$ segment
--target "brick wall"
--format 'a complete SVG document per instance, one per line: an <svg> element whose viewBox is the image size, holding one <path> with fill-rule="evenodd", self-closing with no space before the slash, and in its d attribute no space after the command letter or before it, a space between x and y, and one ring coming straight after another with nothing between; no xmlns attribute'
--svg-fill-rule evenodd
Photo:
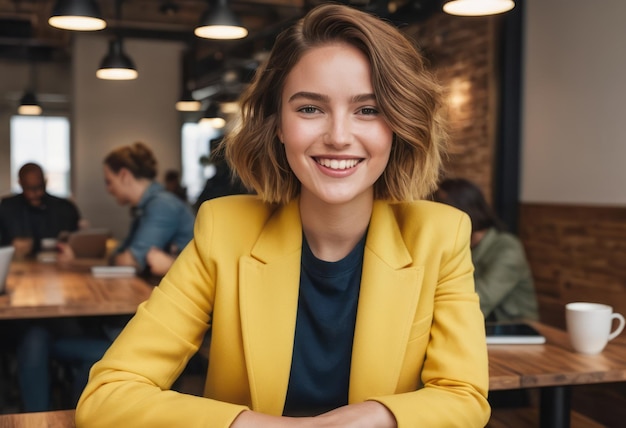
<svg viewBox="0 0 626 428"><path fill-rule="evenodd" d="M448 113L451 145L445 167L447 176L460 176L470 179L481 187L489 200L491 200L495 139L495 125L497 117L497 62L494 33L500 17L479 17L475 18L459 17L438 13L425 22L416 24L406 29L406 33L414 39L417 45L427 59L429 66L436 74L446 91L449 106Z"/></svg>

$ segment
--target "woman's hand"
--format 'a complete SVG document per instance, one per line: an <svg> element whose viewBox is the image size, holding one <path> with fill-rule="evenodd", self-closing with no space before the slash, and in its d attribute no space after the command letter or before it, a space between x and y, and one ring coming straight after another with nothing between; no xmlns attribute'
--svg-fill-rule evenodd
<svg viewBox="0 0 626 428"><path fill-rule="evenodd" d="M249 428L261 426L265 428L398 428L394 415L383 405L374 401L367 401L362 403L353 404L341 407L315 417L309 417L299 418L272 416L252 411L242 412L235 420L230 428Z"/></svg>
<svg viewBox="0 0 626 428"><path fill-rule="evenodd" d="M385 406L378 402L374 401L366 401L361 403L353 404L341 407L320 415L312 419L312 425L306 425L312 427L345 428L397 428L397 423L394 416Z"/></svg>

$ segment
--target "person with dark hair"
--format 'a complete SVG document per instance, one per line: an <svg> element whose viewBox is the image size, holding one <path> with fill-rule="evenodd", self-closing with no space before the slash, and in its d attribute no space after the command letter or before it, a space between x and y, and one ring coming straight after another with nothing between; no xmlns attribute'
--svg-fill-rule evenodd
<svg viewBox="0 0 626 428"><path fill-rule="evenodd" d="M414 45L390 23L348 6L328 3L316 7L278 36L267 61L258 71L242 99L241 123L225 136L221 148L230 167L254 195L235 195L215 198L203 203L197 217L194 237L101 360L94 365L76 411L76 427L145 426L206 426L223 428L270 427L484 427L489 419L487 350L484 324L474 287L470 249L470 221L466 213L422 199L436 188L445 136L443 127L444 95ZM210 329L211 340L203 398L171 391L171 387Z"/></svg>
<svg viewBox="0 0 626 428"><path fill-rule="evenodd" d="M62 231L71 232L79 229L80 214L75 204L69 200L51 195L46 192L46 181L41 166L35 163L25 163L18 172L19 183L23 193L3 198L0 203L0 246L13 245L16 249L16 257L22 257L32 255L38 252L41 248L41 240L47 238L57 238Z"/></svg>
<svg viewBox="0 0 626 428"><path fill-rule="evenodd" d="M450 178L442 181L434 195L433 199L459 209L469 215L472 223L471 245L472 249L472 258L475 268L474 274L477 293L480 298L480 306L486 320L493 321L535 320L539 318L538 307L531 270L527 262L523 246L517 237L505 231L502 223L487 202L480 188L468 180L461 178Z"/></svg>
<svg viewBox="0 0 626 428"><path fill-rule="evenodd" d="M213 158L213 164L215 167L215 174L206 180L204 187L193 206L196 213L199 211L200 207L205 201L219 197L230 195L249 193L241 183L239 179L233 176L229 167L225 160L216 158Z"/></svg>
<svg viewBox="0 0 626 428"><path fill-rule="evenodd" d="M171 169L165 172L164 179L164 185L165 189L175 195L183 201L187 202L187 191L186 187L183 187L181 183L180 174L178 171Z"/></svg>
<svg viewBox="0 0 626 428"><path fill-rule="evenodd" d="M35 255L42 248L42 240L48 238L56 239L61 232L72 232L79 228L80 214L75 204L69 200L51 195L46 191L46 181L42 167L34 162L23 164L18 173L19 183L22 189L22 193L2 199L0 203L0 246L11 245L15 247L15 253L17 258ZM15 343L17 351L17 377L23 409L30 412L35 411L50 410L50 397L48 371L50 346L49 333L50 329L64 329L68 331L67 327L75 325L73 321L46 322L42 323L32 320L16 321L8 330L9 340Z"/></svg>

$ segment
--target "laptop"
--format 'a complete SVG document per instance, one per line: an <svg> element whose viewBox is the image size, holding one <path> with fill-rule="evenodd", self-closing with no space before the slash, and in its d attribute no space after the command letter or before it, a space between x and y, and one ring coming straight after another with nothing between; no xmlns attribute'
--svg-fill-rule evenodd
<svg viewBox="0 0 626 428"><path fill-rule="evenodd" d="M546 338L530 325L522 322L516 323L485 323L487 344L542 344L546 342Z"/></svg>
<svg viewBox="0 0 626 428"><path fill-rule="evenodd" d="M15 250L13 246L6 247L0 247L0 294L5 293L6 283L6 279L8 275L10 264Z"/></svg>
<svg viewBox="0 0 626 428"><path fill-rule="evenodd" d="M76 258L103 258L106 256L107 248L107 240L111 237L111 233L108 229L100 228L102 229L95 228L91 229L85 229L70 233L67 238L67 242L74 254Z"/></svg>

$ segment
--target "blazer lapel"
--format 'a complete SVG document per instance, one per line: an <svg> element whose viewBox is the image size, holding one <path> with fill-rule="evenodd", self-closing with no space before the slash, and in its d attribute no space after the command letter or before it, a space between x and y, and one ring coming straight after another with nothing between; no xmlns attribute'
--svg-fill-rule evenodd
<svg viewBox="0 0 626 428"><path fill-rule="evenodd" d="M251 252L251 257L242 257L240 261L240 309L244 349L251 392L252 406L255 410L270 414L278 415L282 414L290 374L298 299L302 238L302 229L296 200L279 210L271 217Z"/></svg>
<svg viewBox="0 0 626 428"><path fill-rule="evenodd" d="M359 402L369 397L394 393L398 380L420 292L423 273L423 266L411 266L412 258L406 247L391 206L385 202L377 201L374 206L366 243L352 357L350 381L349 403Z"/></svg>

